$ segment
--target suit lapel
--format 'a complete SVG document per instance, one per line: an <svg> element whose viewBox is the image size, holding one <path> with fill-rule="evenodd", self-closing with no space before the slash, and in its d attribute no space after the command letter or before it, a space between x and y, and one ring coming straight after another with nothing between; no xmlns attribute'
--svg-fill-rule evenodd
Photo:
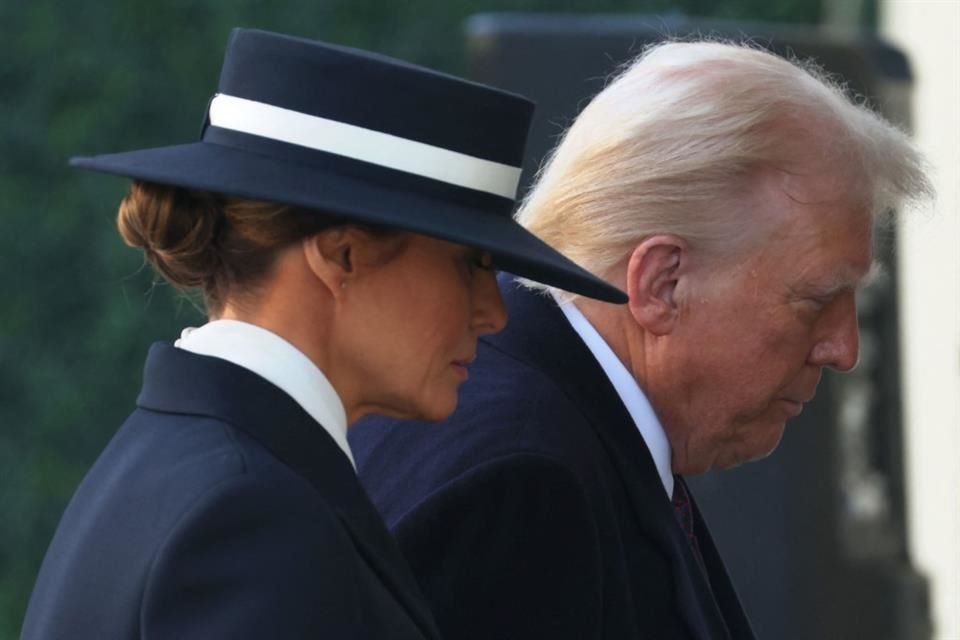
<svg viewBox="0 0 960 640"><path fill-rule="evenodd" d="M389 534L361 486L350 462L326 431L283 391L251 372L224 360L189 353L166 344L154 344L148 357L143 386L137 405L151 409L215 417L228 423L253 438L280 460L310 482L337 513L361 555L428 638L438 638L432 618L424 602L419 589L394 540Z"/></svg>
<svg viewBox="0 0 960 640"><path fill-rule="evenodd" d="M676 596L686 622L696 638L706 640L729 638L723 617L708 583L698 565L692 549L677 522L650 453L633 421L616 392L592 354L566 320L551 298L524 290L510 279L501 275L501 287L511 321L504 332L484 339L489 345L537 368L550 377L581 407L622 481L640 528L654 539L672 561Z"/></svg>
<svg viewBox="0 0 960 640"><path fill-rule="evenodd" d="M694 514L694 526L703 559L709 573L712 586L718 604L724 616L724 621L728 630L730 637L739 639L744 638L754 638L752 627L743 609L735 588L724 565L720 555L714 543L694 497L688 490Z"/></svg>

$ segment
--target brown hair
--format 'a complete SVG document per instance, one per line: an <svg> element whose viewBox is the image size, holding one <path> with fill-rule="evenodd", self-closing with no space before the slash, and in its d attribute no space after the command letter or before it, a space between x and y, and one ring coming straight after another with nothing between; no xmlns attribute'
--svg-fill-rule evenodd
<svg viewBox="0 0 960 640"><path fill-rule="evenodd" d="M271 271L279 250L305 237L346 222L335 216L273 203L252 200L135 180L119 207L117 223L120 234L129 246L143 248L146 259L158 273L175 286L184 289L197 289L202 293L208 313L215 316L221 313L228 298L251 294Z"/></svg>

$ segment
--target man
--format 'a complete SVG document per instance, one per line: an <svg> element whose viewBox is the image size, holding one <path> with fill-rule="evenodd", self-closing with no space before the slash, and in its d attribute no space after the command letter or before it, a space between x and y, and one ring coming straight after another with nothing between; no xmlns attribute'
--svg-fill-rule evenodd
<svg viewBox="0 0 960 640"><path fill-rule="evenodd" d="M357 426L350 437L364 483L402 546L433 606L441 631L450 638L652 638L753 638L751 628L682 476L763 458L777 446L787 422L813 397L823 368L849 371L858 359L855 293L872 268L871 238L876 219L906 199L929 192L917 153L903 134L848 98L819 74L758 50L726 43L666 43L649 49L591 102L567 132L517 216L524 225L570 257L629 294L628 306L609 306L501 278L511 322L503 333L483 341L455 416L440 426L409 426L380 421Z"/></svg>

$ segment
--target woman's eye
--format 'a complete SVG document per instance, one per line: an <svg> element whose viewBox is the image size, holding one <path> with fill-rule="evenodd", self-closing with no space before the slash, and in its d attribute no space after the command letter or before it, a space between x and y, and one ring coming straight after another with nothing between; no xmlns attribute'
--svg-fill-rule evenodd
<svg viewBox="0 0 960 640"><path fill-rule="evenodd" d="M478 252L476 259L476 265L483 269L488 270L492 270L494 266L493 259L492 255L486 251Z"/></svg>
<svg viewBox="0 0 960 640"><path fill-rule="evenodd" d="M491 254L487 251L473 250L468 253L465 257L468 265L471 269L478 268L485 270L493 270L493 259Z"/></svg>

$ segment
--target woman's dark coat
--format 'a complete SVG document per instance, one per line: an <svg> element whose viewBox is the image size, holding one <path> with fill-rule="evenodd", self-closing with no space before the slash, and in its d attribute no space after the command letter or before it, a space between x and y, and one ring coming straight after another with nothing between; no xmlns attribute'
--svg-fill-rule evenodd
<svg viewBox="0 0 960 640"><path fill-rule="evenodd" d="M22 639L133 638L257 638L435 638L433 624L410 573L359 483L348 459L324 429L284 392L250 371L225 361L158 344L150 350L138 405L85 478L67 508L44 561L23 625Z"/></svg>

